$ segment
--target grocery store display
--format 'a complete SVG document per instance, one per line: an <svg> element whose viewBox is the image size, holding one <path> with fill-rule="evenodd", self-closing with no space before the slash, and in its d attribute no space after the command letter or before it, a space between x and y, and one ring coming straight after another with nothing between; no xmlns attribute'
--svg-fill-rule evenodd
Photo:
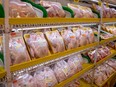
<svg viewBox="0 0 116 87"><path fill-rule="evenodd" d="M82 66L81 63L83 62L82 58L80 54L77 54L73 55L69 57L67 57L68 59L67 63L65 60L63 60L59 61L52 65L48 67L49 66L44 66L41 68L38 67L33 73L35 74L28 73L18 74L16 75L14 80L13 81L13 87L20 87L18 86L23 87L25 86L30 87L54 87L54 85L58 84L58 82L60 82L64 80L72 75L73 75L81 70L82 70ZM74 66L75 68L75 69L73 68ZM77 83L76 81L75 83Z"/></svg>
<svg viewBox="0 0 116 87"><path fill-rule="evenodd" d="M4 0L4 2L0 1L0 60L0 87L4 85L7 87L89 87L93 86L108 87L113 87L110 85L116 83L115 75L116 77L116 24L115 26L116 18L116 12L115 0L104 0L100 1L96 0L74 0L74 4L72 0L56 0L58 1L50 0L18 0Z"/></svg>
<svg viewBox="0 0 116 87"><path fill-rule="evenodd" d="M116 65L116 60L115 59L111 59L105 62L105 63L101 65L96 68L94 73L94 77L92 76L93 70L90 71L85 74L84 74L82 78L89 83L91 83L92 79L93 77L94 79L94 83L99 86L106 80L108 80L106 79L110 77L110 74L111 76L114 72L115 74L116 68L114 68Z"/></svg>

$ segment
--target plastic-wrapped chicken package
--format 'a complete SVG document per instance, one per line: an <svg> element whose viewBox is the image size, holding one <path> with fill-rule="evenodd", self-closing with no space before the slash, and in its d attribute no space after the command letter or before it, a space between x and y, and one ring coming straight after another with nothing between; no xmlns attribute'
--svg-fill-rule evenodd
<svg viewBox="0 0 116 87"><path fill-rule="evenodd" d="M80 87L80 83L79 80L75 80L71 82L65 86L63 87Z"/></svg>
<svg viewBox="0 0 116 87"><path fill-rule="evenodd" d="M97 62L102 59L109 55L110 53L111 55L110 49L106 46L102 46L98 48L98 51L94 50L89 52L88 53L89 58L90 56L91 62L94 62L95 57L95 53L98 53L96 54L97 58Z"/></svg>
<svg viewBox="0 0 116 87"><path fill-rule="evenodd" d="M51 17L65 17L66 15L63 9L61 4L57 2L45 1L41 0L39 4L46 8L47 12L48 12L48 16Z"/></svg>
<svg viewBox="0 0 116 87"><path fill-rule="evenodd" d="M95 41L94 34L93 30L89 27L86 27L87 36L89 44L93 43Z"/></svg>
<svg viewBox="0 0 116 87"><path fill-rule="evenodd" d="M26 42L29 49L29 51L31 55L32 58L37 58L44 57L50 55L50 53L47 41L46 40L43 33L41 32L35 32L37 33L26 34L24 35L25 39Z"/></svg>
<svg viewBox="0 0 116 87"><path fill-rule="evenodd" d="M30 59L30 57L27 51L23 38L21 35L21 33L11 33L10 38L9 44L10 56L10 65L18 64L23 62L31 60Z"/></svg>
<svg viewBox="0 0 116 87"><path fill-rule="evenodd" d="M108 39L113 37L113 35L112 34L108 34L107 32L107 34L103 33L100 35L101 39Z"/></svg>
<svg viewBox="0 0 116 87"><path fill-rule="evenodd" d="M116 42L110 42L106 45L114 49L116 49Z"/></svg>
<svg viewBox="0 0 116 87"><path fill-rule="evenodd" d="M63 39L60 34L57 30L53 30L55 31L49 31L45 32L45 34L49 43L53 53L56 53L65 51L65 48Z"/></svg>
<svg viewBox="0 0 116 87"><path fill-rule="evenodd" d="M106 62L109 66L111 66L115 71L116 69L116 59L110 59L110 60Z"/></svg>
<svg viewBox="0 0 116 87"><path fill-rule="evenodd" d="M66 49L72 49L78 47L77 43L76 36L71 30L62 30L61 33L62 37L64 40L65 45Z"/></svg>
<svg viewBox="0 0 116 87"><path fill-rule="evenodd" d="M91 9L88 7L86 7L78 5L68 3L68 7L72 9L73 10L75 14L75 18L94 18L94 14L93 14Z"/></svg>
<svg viewBox="0 0 116 87"><path fill-rule="evenodd" d="M103 10L103 18L115 18L116 16L116 10L112 8L106 7L108 6L103 5L103 9L102 7ZM95 10L100 13L101 7L102 6L100 6L93 4L93 6L94 10Z"/></svg>
<svg viewBox="0 0 116 87"><path fill-rule="evenodd" d="M13 82L12 87L38 87L36 81L31 75L27 74L24 74L22 75L14 77L17 78L13 80Z"/></svg>
<svg viewBox="0 0 116 87"><path fill-rule="evenodd" d="M102 0L102 1L114 4L116 4L116 0Z"/></svg>
<svg viewBox="0 0 116 87"><path fill-rule="evenodd" d="M80 71L81 69L82 71L82 67L81 60L76 56L78 55L72 55L70 56L69 57L68 62L67 62L70 67L71 71L71 75L72 75Z"/></svg>
<svg viewBox="0 0 116 87"><path fill-rule="evenodd" d="M106 31L111 33L112 34L116 36L116 27L114 26L106 26L105 29L103 27L102 29L106 30Z"/></svg>
<svg viewBox="0 0 116 87"><path fill-rule="evenodd" d="M81 35L81 28L76 27L72 29L74 33L76 36L77 43L77 47L81 46L80 45L81 37L80 39Z"/></svg>
<svg viewBox="0 0 116 87"><path fill-rule="evenodd" d="M19 0L10 0L9 4L9 8L10 10L9 15L11 18L15 18L28 17L37 17L37 15L32 6L31 5L31 4L24 2L23 2Z"/></svg>
<svg viewBox="0 0 116 87"><path fill-rule="evenodd" d="M68 64L68 63L63 60L62 60L58 62L54 65L53 69L56 77L59 82L63 81L64 80L70 76L71 76L71 70Z"/></svg>
<svg viewBox="0 0 116 87"><path fill-rule="evenodd" d="M37 87L55 87L53 86L57 84L57 80L52 69L49 67L44 67L44 68L39 70L35 72L34 77L37 83Z"/></svg>

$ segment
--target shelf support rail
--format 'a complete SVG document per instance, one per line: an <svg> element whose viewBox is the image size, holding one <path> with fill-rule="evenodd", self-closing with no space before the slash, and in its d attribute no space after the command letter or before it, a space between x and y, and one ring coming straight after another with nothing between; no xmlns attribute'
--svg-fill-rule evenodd
<svg viewBox="0 0 116 87"><path fill-rule="evenodd" d="M12 87L11 82L11 78L10 65L10 57L9 44L9 35L10 31L9 24L9 0L2 0L2 3L4 7L5 14L4 23L4 28L3 39L3 43L4 57L4 67L7 73L6 76L7 82L6 80L5 87Z"/></svg>

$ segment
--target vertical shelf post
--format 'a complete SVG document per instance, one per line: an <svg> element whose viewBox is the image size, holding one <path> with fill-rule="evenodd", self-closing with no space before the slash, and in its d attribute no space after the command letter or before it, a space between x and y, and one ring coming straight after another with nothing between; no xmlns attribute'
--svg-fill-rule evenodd
<svg viewBox="0 0 116 87"><path fill-rule="evenodd" d="M6 80L7 80L5 84L5 87L12 87L11 83L11 79L10 66L10 57L9 44L9 35L10 31L9 24L9 0L2 0L3 5L5 13L4 24L4 28L3 39L3 43L4 57L4 66L7 73L6 76Z"/></svg>

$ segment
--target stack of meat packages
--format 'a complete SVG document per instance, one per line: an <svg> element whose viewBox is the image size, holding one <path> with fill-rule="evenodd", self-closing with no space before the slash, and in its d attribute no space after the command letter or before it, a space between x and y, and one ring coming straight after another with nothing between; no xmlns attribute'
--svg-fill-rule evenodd
<svg viewBox="0 0 116 87"><path fill-rule="evenodd" d="M81 55L79 54L74 54L74 55L67 57L66 60L61 60L52 65L48 66L43 66L42 68L38 68L32 73L34 74L27 73L23 73L22 75L20 74L16 75L13 81L13 87L53 87L60 82L66 79L76 73L80 71L81 70L82 70L83 59Z"/></svg>
<svg viewBox="0 0 116 87"><path fill-rule="evenodd" d="M103 82L107 80L116 70L116 59L111 59L107 61L106 62L99 66L95 69L94 76L93 75L93 70L91 70L83 75L82 79L89 83L93 82L91 81L94 80L94 82L97 86L101 86ZM94 78L94 79L93 80L93 78Z"/></svg>
<svg viewBox="0 0 116 87"><path fill-rule="evenodd" d="M108 32L114 35L115 37L116 35L116 26L109 26L103 25L102 28L103 30Z"/></svg>
<svg viewBox="0 0 116 87"><path fill-rule="evenodd" d="M103 4L103 8L100 8L102 7L94 4L93 5L93 9L98 12L100 13L101 9L103 9L103 18L116 18L116 10L114 8L110 8L104 5Z"/></svg>
<svg viewBox="0 0 116 87"><path fill-rule="evenodd" d="M89 52L87 52L87 54L89 57L92 63L93 62L95 61L95 58L97 62L101 60L107 56L111 54L110 50L111 49L106 46L101 46L97 49L93 49Z"/></svg>
<svg viewBox="0 0 116 87"><path fill-rule="evenodd" d="M102 0L103 2L110 3L115 5L116 4L116 0Z"/></svg>

